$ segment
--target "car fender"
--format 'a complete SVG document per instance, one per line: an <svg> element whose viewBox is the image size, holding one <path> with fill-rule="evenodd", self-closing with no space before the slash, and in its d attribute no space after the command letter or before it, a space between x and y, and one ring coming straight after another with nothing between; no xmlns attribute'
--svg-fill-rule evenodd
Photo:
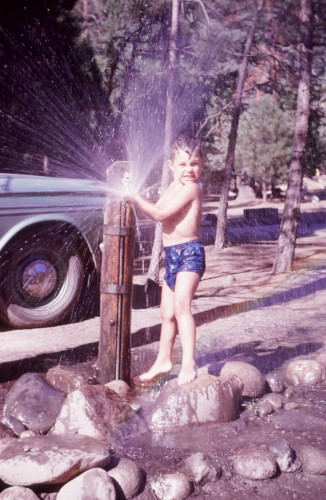
<svg viewBox="0 0 326 500"><path fill-rule="evenodd" d="M99 235L98 241L98 245L94 246L91 244L90 231L84 228L81 220L77 220L67 215L57 213L55 214L41 214L25 217L10 227L10 228L0 239L0 252L15 238L25 230L32 227L49 222L64 222L73 228L71 229L77 229L84 240L91 254L94 265L97 271L100 267L101 252L99 246L102 239Z"/></svg>

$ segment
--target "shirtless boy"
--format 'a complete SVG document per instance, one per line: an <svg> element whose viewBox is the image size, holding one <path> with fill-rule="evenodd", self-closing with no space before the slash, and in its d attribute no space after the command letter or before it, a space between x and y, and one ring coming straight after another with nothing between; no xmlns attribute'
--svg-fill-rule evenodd
<svg viewBox="0 0 326 500"><path fill-rule="evenodd" d="M197 183L201 175L204 164L199 142L195 139L189 139L181 135L172 141L170 149L170 158L168 163L173 175L174 179L165 192L156 204L152 203L135 193L130 193L127 198L135 202L150 218L162 223L163 241L166 263L166 272L163 283L160 310L162 318L162 322L159 351L155 363L147 372L138 376L139 381L145 384L154 382L172 370L171 354L177 333L179 333L182 347L182 358L181 369L177 379L179 385L191 382L196 378L195 347L196 339L196 326L191 310L191 303L200 280L205 270L205 257L204 248L199 241L199 236L202 208L202 192Z"/></svg>

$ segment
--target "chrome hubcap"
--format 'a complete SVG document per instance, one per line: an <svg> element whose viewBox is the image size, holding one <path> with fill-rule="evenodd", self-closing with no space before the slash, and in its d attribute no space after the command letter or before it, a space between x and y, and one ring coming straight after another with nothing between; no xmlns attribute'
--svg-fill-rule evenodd
<svg viewBox="0 0 326 500"><path fill-rule="evenodd" d="M29 295L31 298L39 300L47 297L55 290L57 282L57 274L54 266L49 261L40 259L39 260L35 260L26 266L22 275L22 287L25 293Z"/></svg>

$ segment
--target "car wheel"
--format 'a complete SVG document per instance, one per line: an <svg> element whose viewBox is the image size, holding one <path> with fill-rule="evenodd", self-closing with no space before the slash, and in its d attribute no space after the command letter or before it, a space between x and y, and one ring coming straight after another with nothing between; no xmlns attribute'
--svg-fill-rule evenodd
<svg viewBox="0 0 326 500"><path fill-rule="evenodd" d="M82 258L71 244L62 240L56 239L51 235L42 233L42 239L39 235L17 241L11 249L3 267L0 306L2 310L2 317L6 323L13 327L28 328L54 325L62 322L69 316L73 308L77 305L84 281Z"/></svg>

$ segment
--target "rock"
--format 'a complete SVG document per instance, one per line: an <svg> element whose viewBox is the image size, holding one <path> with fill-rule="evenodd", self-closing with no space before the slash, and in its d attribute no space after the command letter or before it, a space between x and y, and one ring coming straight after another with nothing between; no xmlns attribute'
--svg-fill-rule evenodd
<svg viewBox="0 0 326 500"><path fill-rule="evenodd" d="M325 368L326 368L326 350L324 350L320 352L315 356L315 360L319 363Z"/></svg>
<svg viewBox="0 0 326 500"><path fill-rule="evenodd" d="M34 431L27 430L23 431L19 436L19 439L24 439L24 438L36 436L37 435L33 432Z"/></svg>
<svg viewBox="0 0 326 500"><path fill-rule="evenodd" d="M282 393L285 389L285 385L283 380L280 375L271 373L266 376L266 382L267 382L270 389L273 393Z"/></svg>
<svg viewBox="0 0 326 500"><path fill-rule="evenodd" d="M118 465L114 468L108 471L109 476L113 479L114 483L116 486L116 490L120 492L120 496L126 499L130 499L136 496L141 493L144 488L146 480L146 476L144 471L132 460L127 458L120 458Z"/></svg>
<svg viewBox="0 0 326 500"><path fill-rule="evenodd" d="M9 418L13 417L19 421L27 428L37 433L44 434L52 427L60 410L65 397L64 393L56 389L50 385L39 375L35 373L27 373L20 377L9 391L6 398L3 411L4 418Z"/></svg>
<svg viewBox="0 0 326 500"><path fill-rule="evenodd" d="M158 476L155 480L150 483L151 488L159 500L183 500L189 497L192 493L194 489L192 484L189 480L184 474L179 472L168 474Z"/></svg>
<svg viewBox="0 0 326 500"><path fill-rule="evenodd" d="M210 462L204 454L204 453L199 452L192 455L184 460L185 472L189 479L196 484L204 485L208 482L215 481L220 478L221 474L221 468L214 468Z"/></svg>
<svg viewBox="0 0 326 500"><path fill-rule="evenodd" d="M264 401L260 402L258 407L259 415L263 417L271 414L274 413L274 408L271 403L267 401Z"/></svg>
<svg viewBox="0 0 326 500"><path fill-rule="evenodd" d="M30 489L19 486L14 486L6 489L0 493L0 500L38 500L39 497Z"/></svg>
<svg viewBox="0 0 326 500"><path fill-rule="evenodd" d="M14 437L14 434L12 430L2 422L0 422L0 440L9 437Z"/></svg>
<svg viewBox="0 0 326 500"><path fill-rule="evenodd" d="M231 361L226 363L223 367L221 371L220 376L222 380L226 380L234 375L240 378L244 384L243 391L243 396L256 397L260 397L264 394L265 388L265 382L264 378L259 370L251 364L239 361Z"/></svg>
<svg viewBox="0 0 326 500"><path fill-rule="evenodd" d="M257 480L269 479L275 476L277 469L277 465L272 453L271 452L259 449L253 449L240 452L233 462L233 468L236 474L246 479Z"/></svg>
<svg viewBox="0 0 326 500"><path fill-rule="evenodd" d="M305 445L298 451L298 455L302 462L303 466L303 471L308 474L317 475L326 475L326 450L321 450L312 446Z"/></svg>
<svg viewBox="0 0 326 500"><path fill-rule="evenodd" d="M25 426L23 425L21 421L11 415L5 415L2 420L2 422L7 428L11 430L14 435L19 436L26 430Z"/></svg>
<svg viewBox="0 0 326 500"><path fill-rule="evenodd" d="M269 394L265 395L262 399L262 402L266 402L270 404L273 408L274 411L276 411L280 410L283 406L283 399L280 395L272 393L273 394Z"/></svg>
<svg viewBox="0 0 326 500"><path fill-rule="evenodd" d="M324 370L322 366L318 361L311 359L301 359L299 360L293 360L287 365L285 373L287 380L291 383L295 385L314 385L318 384L322 382L324 378Z"/></svg>
<svg viewBox="0 0 326 500"><path fill-rule="evenodd" d="M59 365L55 366L48 370L46 377L47 381L57 388L66 393L68 393L72 391L80 388L85 385L97 383L97 379L95 377L94 371L90 365L85 364L82 369L79 365L78 369L72 366L67 366Z"/></svg>
<svg viewBox="0 0 326 500"><path fill-rule="evenodd" d="M283 395L285 399L288 399L292 397L294 393L294 391L293 387L287 387L285 390Z"/></svg>
<svg viewBox="0 0 326 500"><path fill-rule="evenodd" d="M3 482L9 485L27 486L37 484L63 483L78 474L92 467L100 467L108 465L111 459L107 445L88 437L82 436L54 436L46 435L18 440L11 439L1 443L0 452L0 477Z"/></svg>
<svg viewBox="0 0 326 500"><path fill-rule="evenodd" d="M287 441L282 439L278 441L269 446L269 450L273 455L278 465L281 472L295 472L300 469L302 465L300 460L296 459L296 455L294 450L292 449Z"/></svg>
<svg viewBox="0 0 326 500"><path fill-rule="evenodd" d="M54 426L51 430L51 434L78 434L88 436L111 443L120 443L148 432L148 428L146 422L123 400L114 392L108 388L101 385L87 385L68 394Z"/></svg>
<svg viewBox="0 0 326 500"><path fill-rule="evenodd" d="M124 381L122 380L115 380L107 383L105 386L117 393L120 397L126 401L130 402L132 398L130 386Z"/></svg>
<svg viewBox="0 0 326 500"><path fill-rule="evenodd" d="M98 468L94 468L85 472L69 482L62 487L57 495L56 500L88 500L92 499L101 500L116 500L117 497L113 481L107 473L102 469Z"/></svg>
<svg viewBox="0 0 326 500"><path fill-rule="evenodd" d="M299 408L299 404L297 402L291 401L293 402L288 402L284 404L284 409L287 410L291 410Z"/></svg>
<svg viewBox="0 0 326 500"><path fill-rule="evenodd" d="M233 284L236 280L235 281L235 276L231 274L228 274L228 275L221 277L220 281L219 282L223 287L224 288Z"/></svg>
<svg viewBox="0 0 326 500"><path fill-rule="evenodd" d="M242 383L236 376L226 381L222 381L217 377L207 374L200 375L192 383L179 386L176 379L171 380L164 385L150 412L146 417L149 427L156 430L171 430L181 426L212 422L226 422L234 420L238 417L241 399Z"/></svg>

